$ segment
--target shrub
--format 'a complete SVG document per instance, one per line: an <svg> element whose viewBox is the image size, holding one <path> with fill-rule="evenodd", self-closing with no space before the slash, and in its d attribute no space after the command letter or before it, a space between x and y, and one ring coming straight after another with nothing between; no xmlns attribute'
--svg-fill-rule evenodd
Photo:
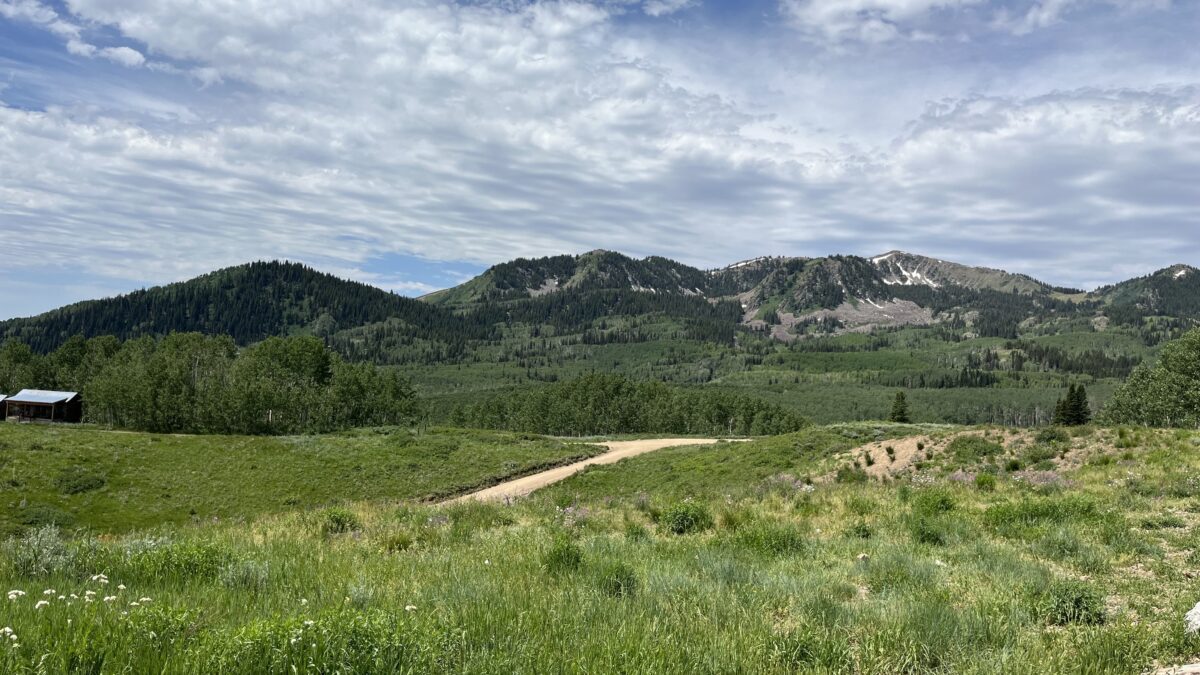
<svg viewBox="0 0 1200 675"><path fill-rule="evenodd" d="M3 553L9 564L17 575L25 577L39 577L63 573L74 568L75 557L72 551L61 538L58 528L52 524L27 531L21 538L7 540L3 547Z"/></svg>
<svg viewBox="0 0 1200 675"><path fill-rule="evenodd" d="M40 528L46 526L69 527L74 521L74 516L66 511L50 505L35 504L28 506L19 512L18 522L27 528Z"/></svg>
<svg viewBox="0 0 1200 675"><path fill-rule="evenodd" d="M625 537L631 541L644 541L650 539L650 533L646 526L640 522L627 516L624 522L624 529Z"/></svg>
<svg viewBox="0 0 1200 675"><path fill-rule="evenodd" d="M584 557L581 549L576 543L564 537L556 540L542 558L542 568L552 574L560 574L572 572L578 570L582 565Z"/></svg>
<svg viewBox="0 0 1200 675"><path fill-rule="evenodd" d="M1040 430L1035 437L1036 442L1045 444L1064 443L1069 443L1071 439L1070 434L1065 430L1059 427L1049 427Z"/></svg>
<svg viewBox="0 0 1200 675"><path fill-rule="evenodd" d="M934 488L929 488L917 492L912 500L912 509L915 514L932 515L944 513L954 510L956 505L954 497L946 490Z"/></svg>
<svg viewBox="0 0 1200 675"><path fill-rule="evenodd" d="M852 466L844 465L837 470L835 477L836 482L850 484L859 484L867 482L869 478L865 471L860 467L856 461Z"/></svg>
<svg viewBox="0 0 1200 675"><path fill-rule="evenodd" d="M220 572L219 579L225 587L236 590L259 592L267 588L270 577L270 567L269 562L240 559L227 564Z"/></svg>
<svg viewBox="0 0 1200 675"><path fill-rule="evenodd" d="M347 508L339 507L331 507L321 512L322 532L327 535L333 535L362 530L362 524L357 514Z"/></svg>
<svg viewBox="0 0 1200 675"><path fill-rule="evenodd" d="M1040 594L1039 603L1042 616L1049 624L1062 626L1073 624L1100 625L1105 622L1104 598L1091 584L1075 580L1055 580Z"/></svg>
<svg viewBox="0 0 1200 675"><path fill-rule="evenodd" d="M945 545L949 538L949 527L944 519L931 515L923 514L911 516L908 520L908 527L913 540L918 543L939 546Z"/></svg>
<svg viewBox="0 0 1200 675"><path fill-rule="evenodd" d="M55 481L55 485L60 492L67 495L79 494L99 489L106 485L107 481L105 476L93 470L77 465L72 465L61 470Z"/></svg>
<svg viewBox="0 0 1200 675"><path fill-rule="evenodd" d="M384 537L382 543L382 548L386 553L393 554L405 551L412 547L416 543L416 539L412 534L402 529L401 531L393 532Z"/></svg>
<svg viewBox="0 0 1200 675"><path fill-rule="evenodd" d="M1004 447L998 443L988 440L980 436L970 435L956 437L950 444L947 449L954 457L958 461L965 464L977 462L985 458L1001 454Z"/></svg>
<svg viewBox="0 0 1200 675"><path fill-rule="evenodd" d="M741 529L736 536L737 545L744 550L750 550L764 555L775 556L799 552L805 548L807 541L803 529L791 523L764 521L760 521Z"/></svg>
<svg viewBox="0 0 1200 675"><path fill-rule="evenodd" d="M975 476L974 483L977 489L984 492L991 492L995 490L997 484L997 480L995 475L987 473L981 473Z"/></svg>
<svg viewBox="0 0 1200 675"><path fill-rule="evenodd" d="M703 531L709 529L713 526L713 518L708 508L698 502L684 501L675 504L663 511L660 517L660 525L673 534L680 535Z"/></svg>
<svg viewBox="0 0 1200 675"><path fill-rule="evenodd" d="M627 597L635 594L639 585L638 577L632 567L624 563L613 561L606 561L595 569L596 582L600 590L607 595L614 597Z"/></svg>

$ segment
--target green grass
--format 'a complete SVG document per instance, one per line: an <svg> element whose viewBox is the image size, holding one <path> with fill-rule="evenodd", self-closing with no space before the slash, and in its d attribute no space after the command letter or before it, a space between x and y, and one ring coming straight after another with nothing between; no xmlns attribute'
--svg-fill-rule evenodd
<svg viewBox="0 0 1200 675"><path fill-rule="evenodd" d="M944 442L955 429L845 425L748 443L655 452L612 465L617 474L597 483L595 470L514 505L463 504L445 507L381 503L262 516L243 523L226 520L106 538L66 537L45 530L0 548L0 587L27 593L1 602L5 624L19 637L0 648L2 672L339 672L528 673L561 672L716 673L1136 673L1200 659L1200 639L1183 634L1183 615L1198 599L1189 561L1200 547L1200 437L1188 432L1127 431L1128 448L1116 448L1117 430L1089 429L1071 438L1072 451L1112 455L1113 462L1084 462L1059 470L1061 481L1036 483L1023 474L1000 472L991 492L949 476L960 459ZM807 469L824 476L846 461L846 446L913 432L931 434L939 450L917 477L852 484L779 478L773 471ZM643 482L617 492L623 480Z"/></svg>
<svg viewBox="0 0 1200 675"><path fill-rule="evenodd" d="M286 437L182 436L113 432L94 429L0 424L0 530L11 533L27 526L50 523L102 532L118 532L158 525L252 517L267 513L359 500L420 500L455 494L601 451L598 447L559 441L527 434L441 429L416 434L404 429L374 429L328 435Z"/></svg>

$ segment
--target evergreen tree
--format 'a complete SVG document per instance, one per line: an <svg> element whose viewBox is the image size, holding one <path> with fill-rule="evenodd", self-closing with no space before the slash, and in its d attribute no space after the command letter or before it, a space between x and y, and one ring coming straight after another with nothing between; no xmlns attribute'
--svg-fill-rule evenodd
<svg viewBox="0 0 1200 675"><path fill-rule="evenodd" d="M1091 413L1090 406L1086 390L1082 384L1075 386L1069 403L1070 421L1071 425L1076 426L1087 425L1091 420Z"/></svg>
<svg viewBox="0 0 1200 675"><path fill-rule="evenodd" d="M904 423L906 424L911 422L906 397L903 391L897 393L889 417L889 421L896 423Z"/></svg>

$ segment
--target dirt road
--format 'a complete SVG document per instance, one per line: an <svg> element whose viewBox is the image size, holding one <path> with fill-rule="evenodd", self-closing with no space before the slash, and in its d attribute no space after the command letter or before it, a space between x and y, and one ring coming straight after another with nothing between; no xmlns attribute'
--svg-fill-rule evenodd
<svg viewBox="0 0 1200 675"><path fill-rule="evenodd" d="M565 479L591 465L615 463L620 460L664 448L694 445L709 445L719 442L715 439L704 439L687 438L683 439L656 439L594 443L609 448L609 452L598 455L585 460L501 483L485 489L449 500L445 504L469 500L499 500L509 497L515 498L527 495L540 488Z"/></svg>

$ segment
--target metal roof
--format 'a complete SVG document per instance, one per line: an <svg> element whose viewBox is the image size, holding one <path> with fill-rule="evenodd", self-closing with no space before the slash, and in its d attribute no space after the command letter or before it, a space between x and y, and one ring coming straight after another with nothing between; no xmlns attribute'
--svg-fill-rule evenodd
<svg viewBox="0 0 1200 675"><path fill-rule="evenodd" d="M8 398L7 402L28 403L53 404L67 402L79 395L75 392L49 391L44 390L22 389L19 393Z"/></svg>
<svg viewBox="0 0 1200 675"><path fill-rule="evenodd" d="M5 395L0 394L0 402L3 402L7 398L9 398Z"/></svg>

